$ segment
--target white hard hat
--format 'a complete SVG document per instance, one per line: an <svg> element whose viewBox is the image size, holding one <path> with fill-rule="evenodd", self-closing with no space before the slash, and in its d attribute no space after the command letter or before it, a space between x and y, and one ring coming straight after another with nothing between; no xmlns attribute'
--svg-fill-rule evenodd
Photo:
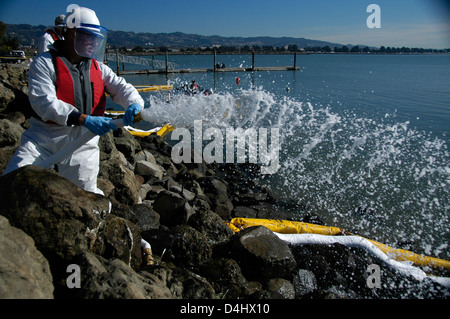
<svg viewBox="0 0 450 319"><path fill-rule="evenodd" d="M91 9L83 7L76 6L71 13L68 14L66 19L67 19L66 23L68 28L73 28L73 29L85 31L93 33L99 33L100 31L99 29L101 25L99 20L95 12Z"/></svg>
<svg viewBox="0 0 450 319"><path fill-rule="evenodd" d="M102 61L104 55L108 30L100 25L100 22L95 12L88 8L76 6L70 15L68 13L66 23L68 28L76 30L75 39L75 49L78 54L85 57L92 58ZM86 43L94 44L95 49L92 49L92 44L89 48Z"/></svg>

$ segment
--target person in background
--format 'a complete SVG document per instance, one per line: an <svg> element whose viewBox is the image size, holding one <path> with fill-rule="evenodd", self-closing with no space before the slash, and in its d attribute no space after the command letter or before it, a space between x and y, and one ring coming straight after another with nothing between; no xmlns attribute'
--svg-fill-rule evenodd
<svg viewBox="0 0 450 319"><path fill-rule="evenodd" d="M30 66L28 83L30 104L35 114L30 119L30 128L22 134L21 144L6 167L4 175L23 166L39 163L74 141L88 130L94 132L96 136L71 154L69 157L56 164L55 168L60 174L84 190L104 195L97 187L97 177L99 170L99 137L116 128L109 118L103 117L106 103L105 92L108 92L114 102L123 106L126 110L123 121L127 125L132 125L136 114L144 108L144 101L136 89L122 78L117 76L110 68L101 62L104 56L108 30L101 25L94 11L83 7L77 7L80 22L72 27L67 26L64 35L64 40L55 41L48 52L38 55Z"/></svg>
<svg viewBox="0 0 450 319"><path fill-rule="evenodd" d="M49 45L53 44L55 41L64 39L63 38L63 34L65 26L66 28L65 19L65 15L60 15L55 18L55 23L54 27L51 27L46 30L44 34L40 39L39 46L38 45L39 53L41 53L45 52L49 50Z"/></svg>

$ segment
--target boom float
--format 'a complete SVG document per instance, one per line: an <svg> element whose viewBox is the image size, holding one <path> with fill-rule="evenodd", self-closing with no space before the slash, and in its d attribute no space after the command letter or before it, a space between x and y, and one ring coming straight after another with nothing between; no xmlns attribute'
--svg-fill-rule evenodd
<svg viewBox="0 0 450 319"><path fill-rule="evenodd" d="M430 279L450 288L450 278L442 277L430 276L417 267L427 267L432 270L441 271L450 269L450 261L440 259L421 255L406 250L393 248L381 243L356 235L354 235L340 228L293 221L269 219L235 218L226 224L236 233L243 229L254 226L263 226L271 230L282 240L292 245L328 244L339 243L351 247L361 248L366 250L386 264L404 274L410 275L419 280Z"/></svg>

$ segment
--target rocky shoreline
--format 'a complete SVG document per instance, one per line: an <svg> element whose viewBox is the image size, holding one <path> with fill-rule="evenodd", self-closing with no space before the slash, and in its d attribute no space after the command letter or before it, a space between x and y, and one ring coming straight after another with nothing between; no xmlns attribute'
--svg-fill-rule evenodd
<svg viewBox="0 0 450 319"><path fill-rule="evenodd" d="M277 299L445 299L450 296L449 289L429 281L419 282L401 275L386 267L364 251L339 245L290 246L264 227L251 227L235 234L225 223L235 217L288 219L287 204L278 202L268 188L258 184L258 167L254 165L214 164L176 164L171 159L171 146L157 135L141 138L133 136L125 130L121 129L103 136L100 141L101 157L98 184L106 196L87 193L53 171L29 165L0 178L0 298L153 299L244 299L248 300ZM0 65L0 168L2 172L20 140L21 135L28 125L27 66ZM367 268L372 264L379 264L381 268L381 286L369 288ZM141 238L152 246L154 265L148 265L141 247ZM303 221L321 224L319 216L305 215Z"/></svg>

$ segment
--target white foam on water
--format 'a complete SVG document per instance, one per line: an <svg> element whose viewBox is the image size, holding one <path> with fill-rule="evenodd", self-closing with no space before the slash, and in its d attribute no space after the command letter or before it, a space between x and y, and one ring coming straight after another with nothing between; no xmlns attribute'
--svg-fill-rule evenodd
<svg viewBox="0 0 450 319"><path fill-rule="evenodd" d="M277 195L306 205L309 209L325 219L327 223L382 242L393 244L397 241L413 242L414 250L429 251L434 256L442 258L450 256L449 247L450 167L450 157L446 143L442 140L411 127L409 122L398 122L395 115L388 113L382 118L364 118L350 111L335 112L324 106L296 100L287 96L279 97L261 88L255 88L221 92L206 96L201 94L191 96L176 94L167 101L167 95L152 95L149 101L151 106L142 112L144 120L156 123L168 122L177 127L192 129L195 120L202 120L204 128L280 128L280 170L265 181L272 184Z"/></svg>

